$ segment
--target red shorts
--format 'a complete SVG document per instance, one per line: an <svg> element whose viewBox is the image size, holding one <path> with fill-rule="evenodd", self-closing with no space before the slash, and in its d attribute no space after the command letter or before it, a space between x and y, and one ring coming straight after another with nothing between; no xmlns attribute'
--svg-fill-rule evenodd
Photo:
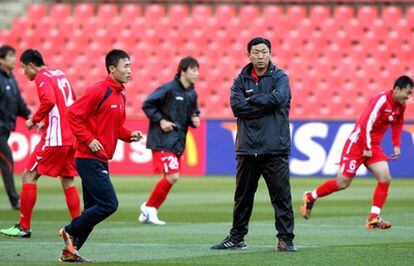
<svg viewBox="0 0 414 266"><path fill-rule="evenodd" d="M367 157L363 156L364 147L358 144L352 142L348 139L345 144L342 152L340 164L341 166L341 171L342 175L350 178L354 177L359 167L363 164L367 166L380 161L387 161L392 159L384 153L380 145L372 146L371 150L372 152L372 157Z"/></svg>
<svg viewBox="0 0 414 266"><path fill-rule="evenodd" d="M154 172L157 173L162 173L169 174L180 173L181 171L181 156L177 155L177 154L165 151L152 150Z"/></svg>
<svg viewBox="0 0 414 266"><path fill-rule="evenodd" d="M78 174L75 167L74 159L75 151L73 146L43 146L44 143L40 142L35 148L30 157L27 165L27 169L31 171L36 170L41 175L46 175L52 177L70 177L77 176Z"/></svg>

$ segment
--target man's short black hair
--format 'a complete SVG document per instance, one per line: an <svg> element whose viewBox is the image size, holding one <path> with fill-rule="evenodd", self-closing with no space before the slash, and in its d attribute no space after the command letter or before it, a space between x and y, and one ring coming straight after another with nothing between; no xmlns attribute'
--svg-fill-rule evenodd
<svg viewBox="0 0 414 266"><path fill-rule="evenodd" d="M116 67L121 59L130 59L130 57L125 51L117 49L113 49L106 55L105 60L106 68L109 75L110 71L109 68L112 64L112 66Z"/></svg>
<svg viewBox="0 0 414 266"><path fill-rule="evenodd" d="M29 63L33 63L35 66L40 67L45 65L43 58L40 52L34 49L27 49L21 54L20 59L20 60L23 64L28 65Z"/></svg>
<svg viewBox="0 0 414 266"><path fill-rule="evenodd" d="M181 59L178 65L177 70L177 74L180 78L181 74L181 71L187 71L188 68L199 68L199 64L197 60L194 58L190 56L189 56Z"/></svg>
<svg viewBox="0 0 414 266"><path fill-rule="evenodd" d="M414 85L413 80L409 77L405 75L401 76L395 81L393 88L394 90L397 86L398 87L401 89L406 88L408 86L412 88L414 87Z"/></svg>
<svg viewBox="0 0 414 266"><path fill-rule="evenodd" d="M12 46L8 45L4 45L0 46L0 57L1 59L5 59L5 58L9 52L15 53L16 52L14 48Z"/></svg>
<svg viewBox="0 0 414 266"><path fill-rule="evenodd" d="M265 38L261 37L256 37L249 41L249 43L247 45L247 50L249 54L250 54L252 46L254 46L260 44L265 44L268 48L270 53L271 51L271 44L269 40Z"/></svg>

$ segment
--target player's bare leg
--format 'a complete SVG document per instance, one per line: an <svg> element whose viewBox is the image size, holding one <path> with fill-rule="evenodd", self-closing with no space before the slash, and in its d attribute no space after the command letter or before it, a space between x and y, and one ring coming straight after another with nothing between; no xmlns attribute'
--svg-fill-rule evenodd
<svg viewBox="0 0 414 266"><path fill-rule="evenodd" d="M72 220L80 215L80 201L79 194L74 182L74 177L62 177L60 178L61 182L61 185L65 195L67 207L68 207Z"/></svg>
<svg viewBox="0 0 414 266"><path fill-rule="evenodd" d="M23 173L22 180L22 189L20 194L21 206L20 210L21 214L19 223L14 225L10 228L0 230L0 234L1 233L7 236L13 237L17 237L28 238L31 236L31 217L37 198L37 181L40 176L35 169L33 171L27 170Z"/></svg>
<svg viewBox="0 0 414 266"><path fill-rule="evenodd" d="M387 161L381 161L372 164L367 167L371 172L378 182L375 190L373 196L373 201L371 209L370 215L366 222L366 229L389 229L392 225L391 223L384 220L380 217L380 213L383 206L387 198L389 186L391 181L391 177Z"/></svg>
<svg viewBox="0 0 414 266"><path fill-rule="evenodd" d="M337 179L331 179L325 182L314 190L312 191L306 191L303 195L303 201L300 210L301 215L306 219L310 218L311 211L313 207L314 203L318 198L326 196L332 193L337 191L346 189L352 183L352 178L347 177L342 174L341 169L338 169Z"/></svg>
<svg viewBox="0 0 414 266"><path fill-rule="evenodd" d="M147 202L145 202L140 206L141 213L139 217L139 221L143 223L149 223L159 225L164 225L166 222L159 220L158 215L158 210L165 200L172 186L179 180L180 174L178 173L173 173L171 174L164 174L161 180L157 184L151 194Z"/></svg>

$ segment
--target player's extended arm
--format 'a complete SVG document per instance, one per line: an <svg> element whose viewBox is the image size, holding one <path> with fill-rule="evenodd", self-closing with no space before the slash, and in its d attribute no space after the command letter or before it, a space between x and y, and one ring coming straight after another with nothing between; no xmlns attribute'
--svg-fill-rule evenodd
<svg viewBox="0 0 414 266"><path fill-rule="evenodd" d="M281 106L283 106L290 102L291 94L288 76L284 74L278 78L276 82L276 88L270 93L264 93L254 94L249 98L249 102L256 105L266 108L266 110L275 110Z"/></svg>
<svg viewBox="0 0 414 266"><path fill-rule="evenodd" d="M125 142L132 142L131 136L132 132L131 130L127 129L124 125L126 118L125 108L124 107L122 117L120 125L118 132L118 138Z"/></svg>
<svg viewBox="0 0 414 266"><path fill-rule="evenodd" d="M239 80L237 79L236 79L231 89L230 103L234 116L238 118L249 119L263 117L264 113L264 112L260 107L250 104L246 99L244 94L243 94L241 85Z"/></svg>
<svg viewBox="0 0 414 266"><path fill-rule="evenodd" d="M163 117L162 113L160 112L160 108L164 102L165 97L167 93L167 88L165 87L159 87L147 97L142 106L142 108L147 117L153 122L159 122Z"/></svg>
<svg viewBox="0 0 414 266"><path fill-rule="evenodd" d="M31 120L34 124L38 123L46 117L54 107L56 103L56 99L51 84L45 79L38 78L40 79L36 79L36 85L39 98L40 102L40 106L31 119Z"/></svg>
<svg viewBox="0 0 414 266"><path fill-rule="evenodd" d="M189 125L194 128L199 126L200 122L199 116L201 112L200 111L198 105L198 96L196 92L194 90L194 96L192 99L192 104L191 102L192 109L192 113L190 118L188 122Z"/></svg>
<svg viewBox="0 0 414 266"><path fill-rule="evenodd" d="M404 116L405 106L404 106L399 120L397 124L392 124L391 130L392 129L391 135L392 137L392 142L394 147L400 147L401 145L401 140L402 130L404 122Z"/></svg>
<svg viewBox="0 0 414 266"><path fill-rule="evenodd" d="M88 145L96 138L89 129L84 122L86 118L96 111L96 109L100 101L104 96L105 91L101 92L94 87L91 87L86 90L84 94L79 98L69 107L68 107L66 115L68 123L77 140Z"/></svg>

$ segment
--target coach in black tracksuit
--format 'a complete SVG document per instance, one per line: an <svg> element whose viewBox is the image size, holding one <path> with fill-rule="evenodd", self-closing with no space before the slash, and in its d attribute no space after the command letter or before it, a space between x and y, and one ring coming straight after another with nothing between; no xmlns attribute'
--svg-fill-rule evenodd
<svg viewBox="0 0 414 266"><path fill-rule="evenodd" d="M235 80L231 90L231 105L234 115L237 119L237 136L236 141L237 167L235 199L233 218L233 225L229 236L218 245L214 245L211 249L241 249L246 248L244 238L248 231L248 224L253 208L254 196L258 186L258 182L261 175L265 178L274 211L278 242L277 251L297 251L293 243L294 218L291 201L289 162L290 144L289 113L291 97L288 77L285 73L270 62L271 43L266 39L262 38L255 38L248 43L248 55L251 63L246 66Z"/></svg>
<svg viewBox="0 0 414 266"><path fill-rule="evenodd" d="M12 73L14 67L16 62L15 49L7 45L0 46L0 166L6 191L13 209L19 209L19 197L15 188L13 174L13 161L12 152L8 144L8 140L11 132L15 129L17 115L28 119L31 113L21 95L16 81Z"/></svg>

